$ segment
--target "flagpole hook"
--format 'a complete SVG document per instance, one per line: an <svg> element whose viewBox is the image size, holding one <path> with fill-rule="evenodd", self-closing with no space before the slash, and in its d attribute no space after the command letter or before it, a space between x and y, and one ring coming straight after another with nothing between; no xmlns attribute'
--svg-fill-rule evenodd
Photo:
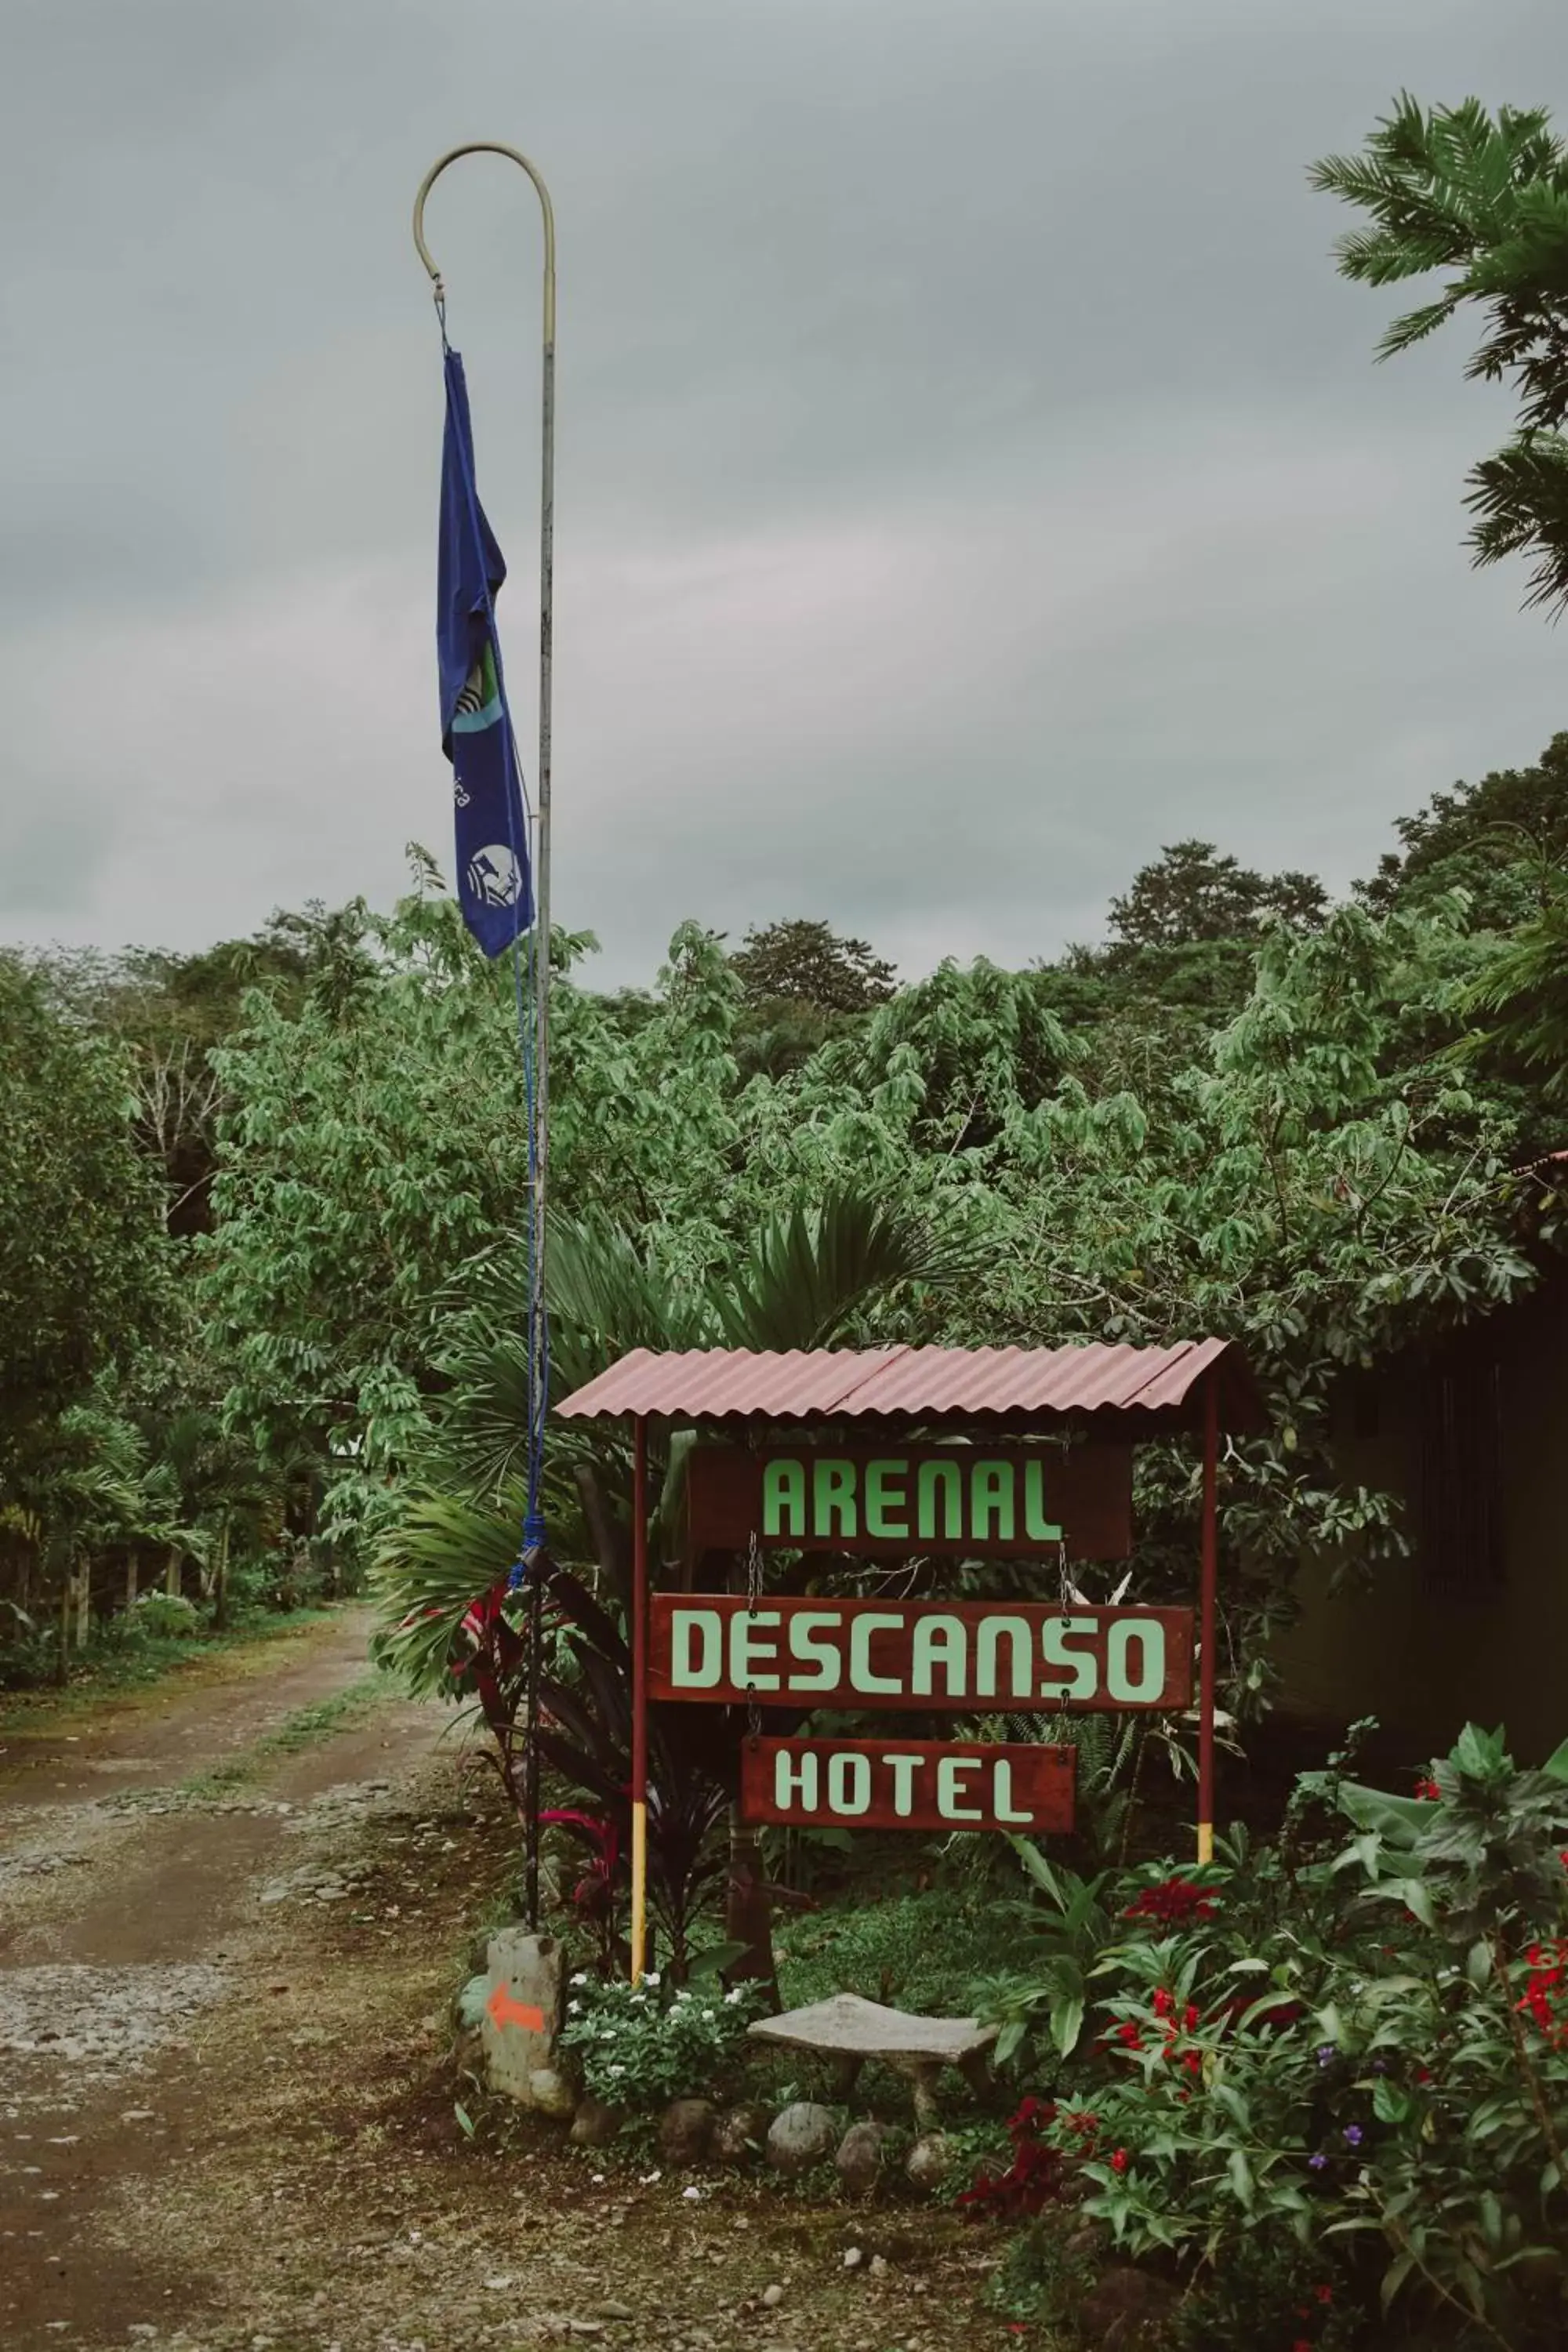
<svg viewBox="0 0 1568 2352"><path fill-rule="evenodd" d="M542 1525L537 1491L550 1382L548 1326L544 1274L550 1086L552 728L556 282L555 227L552 205L542 173L522 152L504 142L473 142L456 147L437 160L419 186L414 205L413 232L416 251L430 278L446 345L446 284L424 236L424 212L432 186L451 163L470 153L495 153L514 162L531 179L542 207L543 230L538 761L535 797L535 927L532 957L535 1035L534 1067L531 1275L530 1306L530 1507L523 1537L535 1547L535 1582L541 1571ZM542 1610L537 1589L530 1607L530 1715L525 1798L528 1829L526 1906L531 1927L538 1927L540 1835L539 1765L535 1722Z"/></svg>
<svg viewBox="0 0 1568 2352"><path fill-rule="evenodd" d="M552 350L555 338L555 229L552 205L543 177L530 159L520 150L503 142L475 142L458 146L440 157L425 176L415 200L412 231L416 251L432 281L437 300L446 299L443 276L429 249L424 235L424 215L426 201L434 184L449 165L464 156L475 153L495 153L511 160L526 173L537 192L542 213L544 242L544 341Z"/></svg>

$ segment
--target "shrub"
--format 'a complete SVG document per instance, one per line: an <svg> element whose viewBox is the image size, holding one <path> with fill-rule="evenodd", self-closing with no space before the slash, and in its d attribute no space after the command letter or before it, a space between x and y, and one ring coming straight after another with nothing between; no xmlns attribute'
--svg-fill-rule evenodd
<svg viewBox="0 0 1568 2352"><path fill-rule="evenodd" d="M135 1604L134 1620L142 1632L156 1639L195 1637L200 1629L201 1616L195 1605L183 1597L152 1590L142 1596Z"/></svg>
<svg viewBox="0 0 1568 2352"><path fill-rule="evenodd" d="M669 1989L653 1973L640 1985L596 1980L582 1973L573 1977L562 2046L571 2053L587 2092L610 2105L634 2112L659 2106L678 2097L707 2095L727 2089L739 2071L746 2045L746 2026L765 2008L760 1989L743 1982L727 1993L698 1985Z"/></svg>
<svg viewBox="0 0 1568 2352"><path fill-rule="evenodd" d="M1253 1851L1239 1838L1212 1871L1144 1871L1083 1885L1039 1873L1043 1944L1039 1974L995 1992L994 2006L1021 2052L1048 2025L1038 2056L1053 2081L1055 2114L1037 2136L1072 2168L1084 2205L1127 2252L1171 2261L1211 2296L1251 2262L1315 2269L1314 2283L1367 2310L1414 2294L1432 2315L1513 2347L1561 2341L1568 2077L1568 1747L1539 1773L1518 1769L1497 1735L1468 1727L1412 1799L1350 1786L1331 1770L1301 1785L1278 1847ZM1356 1834L1308 1843L1306 1820L1327 1804ZM1078 2001L1087 1998L1098 2032L1079 2038Z"/></svg>

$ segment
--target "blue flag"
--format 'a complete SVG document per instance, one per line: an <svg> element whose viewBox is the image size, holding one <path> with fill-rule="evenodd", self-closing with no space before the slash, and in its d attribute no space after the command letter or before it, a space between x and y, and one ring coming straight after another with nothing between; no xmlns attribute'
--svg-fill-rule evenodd
<svg viewBox="0 0 1568 2352"><path fill-rule="evenodd" d="M441 487L437 627L442 744L454 772L457 886L464 921L489 958L503 952L533 921L533 898L520 768L494 627L494 600L506 577L506 563L478 500L467 384L459 355L448 349L445 362L447 404Z"/></svg>

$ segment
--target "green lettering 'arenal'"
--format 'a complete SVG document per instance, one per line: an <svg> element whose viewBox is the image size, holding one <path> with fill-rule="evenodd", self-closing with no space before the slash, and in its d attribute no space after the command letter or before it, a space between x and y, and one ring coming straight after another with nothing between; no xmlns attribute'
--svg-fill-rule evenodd
<svg viewBox="0 0 1568 2352"><path fill-rule="evenodd" d="M922 1460L912 1472L909 1459L879 1458L862 1465L848 1459L769 1457L762 1469L762 1534L777 1541L854 1541L860 1535L876 1541L1014 1542L1020 1531L1029 1542L1058 1543L1064 1529L1047 1510L1046 1458L1016 1461L959 1456Z"/></svg>

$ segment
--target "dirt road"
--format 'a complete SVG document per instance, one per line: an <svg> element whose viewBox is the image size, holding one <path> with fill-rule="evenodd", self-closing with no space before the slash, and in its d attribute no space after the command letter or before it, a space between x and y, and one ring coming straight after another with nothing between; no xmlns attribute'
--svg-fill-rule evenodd
<svg viewBox="0 0 1568 2352"><path fill-rule="evenodd" d="M455 2121L448 2004L475 1932L503 1909L511 1846L478 1760L447 1740L447 1720L365 1680L365 1619L349 1614L174 1693L153 1694L49 1732L0 1739L0 2342L11 2352L50 2347L165 2346L195 2352L464 2352L596 2339L638 2352L982 2352L1020 2340L976 2301L993 2252L939 2216L854 2217L727 2176L669 2179L570 2152L521 2125L506 2147L471 2147Z"/></svg>

